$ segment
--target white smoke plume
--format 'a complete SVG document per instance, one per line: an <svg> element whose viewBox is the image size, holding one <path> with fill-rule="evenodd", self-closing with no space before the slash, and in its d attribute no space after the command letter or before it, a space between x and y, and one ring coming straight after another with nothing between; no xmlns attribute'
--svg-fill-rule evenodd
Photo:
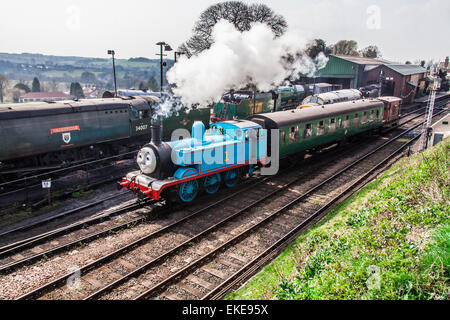
<svg viewBox="0 0 450 320"><path fill-rule="evenodd" d="M182 110L184 106L180 99L179 98L162 96L161 101L157 104L156 105L153 110L153 114L152 118L155 120L159 118L167 118L173 115L178 115L181 110ZM185 109L186 112L189 112L190 109L186 108Z"/></svg>
<svg viewBox="0 0 450 320"><path fill-rule="evenodd" d="M212 34L214 41L211 48L189 59L183 56L167 74L168 82L177 86L173 90L175 94L180 97L184 103L189 104L195 103L206 104L220 100L221 96L231 89L239 89L252 82L260 91L268 91L283 83L284 79L297 76L298 72L311 76L321 67L325 67L327 59L322 53L314 61L303 53L307 41L296 34L288 32L283 36L276 38L268 25L261 23L255 23L249 31L239 32L229 21L221 20L215 26Z"/></svg>

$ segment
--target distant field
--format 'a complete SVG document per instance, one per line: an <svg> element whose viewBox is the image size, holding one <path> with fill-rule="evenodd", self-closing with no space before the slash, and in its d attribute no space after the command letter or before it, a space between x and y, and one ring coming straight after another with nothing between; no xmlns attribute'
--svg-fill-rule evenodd
<svg viewBox="0 0 450 320"><path fill-rule="evenodd" d="M54 70L50 71L44 73L45 76L50 77L63 77L66 75L72 77L79 77L81 76L83 72L87 71L96 75L97 76L103 72L93 72L88 69L84 69L86 70L65 71Z"/></svg>

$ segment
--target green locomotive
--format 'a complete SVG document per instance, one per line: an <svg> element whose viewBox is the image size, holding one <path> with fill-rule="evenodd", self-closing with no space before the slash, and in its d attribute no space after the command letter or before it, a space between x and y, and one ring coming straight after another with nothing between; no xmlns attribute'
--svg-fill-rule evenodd
<svg viewBox="0 0 450 320"><path fill-rule="evenodd" d="M221 102L214 104L212 109L211 122L215 122L236 119L244 119L249 116L254 114L274 112L275 111L280 111L297 107L302 100L306 95L305 88L301 85L282 86L271 92L256 92L249 90L244 90L232 91L223 96Z"/></svg>

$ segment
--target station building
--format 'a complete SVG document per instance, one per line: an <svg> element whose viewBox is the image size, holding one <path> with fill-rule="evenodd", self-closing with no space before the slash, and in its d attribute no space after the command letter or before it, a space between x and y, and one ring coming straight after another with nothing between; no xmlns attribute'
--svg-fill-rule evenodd
<svg viewBox="0 0 450 320"><path fill-rule="evenodd" d="M341 85L343 89L355 88L355 89L372 84L381 85L381 95L391 95L402 98L403 103L413 103L419 84L419 80L427 76L427 70L419 65L403 64L398 64L382 59L375 59L355 56L337 55L329 55L327 65L322 69L318 70L317 77L313 81L320 82L325 82L336 85Z"/></svg>

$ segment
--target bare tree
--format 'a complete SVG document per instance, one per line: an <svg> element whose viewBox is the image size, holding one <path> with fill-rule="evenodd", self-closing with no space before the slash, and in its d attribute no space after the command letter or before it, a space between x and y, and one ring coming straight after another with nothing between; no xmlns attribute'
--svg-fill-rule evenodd
<svg viewBox="0 0 450 320"><path fill-rule="evenodd" d="M357 50L357 42L353 40L341 40L332 46L333 54L338 54L355 56L359 56L359 54Z"/></svg>
<svg viewBox="0 0 450 320"><path fill-rule="evenodd" d="M371 45L361 50L361 54L363 57L370 58L379 58L381 57L381 53L379 49L376 45Z"/></svg>
<svg viewBox="0 0 450 320"><path fill-rule="evenodd" d="M227 2L218 3L209 7L204 11L201 14L193 29L193 34L189 40L181 45L177 50L185 52L189 56L200 53L204 50L209 49L213 42L212 35L213 28L221 19L225 19L233 24L237 30L242 31L250 30L252 22L260 22L268 24L276 36L281 36L285 31L287 27L287 23L281 15L277 15L272 9L263 4L256 4L248 5L240 1L225 1Z"/></svg>
<svg viewBox="0 0 450 320"><path fill-rule="evenodd" d="M49 91L54 92L55 92L59 91L59 84L56 80L52 78L48 83L49 89Z"/></svg>
<svg viewBox="0 0 450 320"><path fill-rule="evenodd" d="M322 39L316 39L309 41L309 42L305 51L308 56L313 59L316 58L319 53L322 52L326 55L330 54L331 52L331 48L327 46L325 41Z"/></svg>
<svg viewBox="0 0 450 320"><path fill-rule="evenodd" d="M5 75L0 74L0 102L3 103L4 101L4 97L5 91L9 83L9 80L7 76Z"/></svg>

